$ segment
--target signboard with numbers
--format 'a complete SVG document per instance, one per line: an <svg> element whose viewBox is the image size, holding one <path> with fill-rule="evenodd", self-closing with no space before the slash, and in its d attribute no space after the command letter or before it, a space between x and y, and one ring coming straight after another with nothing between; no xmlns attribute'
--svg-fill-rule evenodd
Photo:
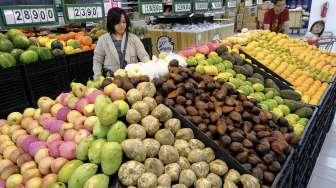
<svg viewBox="0 0 336 188"><path fill-rule="evenodd" d="M194 0L193 3L193 8L195 12L201 12L208 11L209 7L209 0Z"/></svg>
<svg viewBox="0 0 336 188"><path fill-rule="evenodd" d="M102 0L62 0L63 10L64 19L66 23L77 22L88 22L92 21L101 20L105 17L104 8L104 1Z"/></svg>
<svg viewBox="0 0 336 188"><path fill-rule="evenodd" d="M163 5L162 0L138 0L138 4L140 12L143 15L155 15L160 14L164 12L164 8Z"/></svg>
<svg viewBox="0 0 336 188"><path fill-rule="evenodd" d="M58 18L55 6L54 0L30 0L20 1L6 0L2 0L0 3L0 15L1 13L0 21L1 25L5 27L20 27L48 25L57 24L58 22Z"/></svg>
<svg viewBox="0 0 336 188"><path fill-rule="evenodd" d="M237 4L237 1L235 0L228 0L227 3L227 7L230 8L235 8Z"/></svg>
<svg viewBox="0 0 336 188"><path fill-rule="evenodd" d="M191 0L173 0L173 4L172 2L173 8L173 12L176 13L187 13L192 12L192 4Z"/></svg>
<svg viewBox="0 0 336 188"><path fill-rule="evenodd" d="M253 0L245 0L245 6L250 6L248 7L253 6Z"/></svg>
<svg viewBox="0 0 336 188"><path fill-rule="evenodd" d="M218 10L223 8L223 0L209 0L210 5L210 9L213 10Z"/></svg>

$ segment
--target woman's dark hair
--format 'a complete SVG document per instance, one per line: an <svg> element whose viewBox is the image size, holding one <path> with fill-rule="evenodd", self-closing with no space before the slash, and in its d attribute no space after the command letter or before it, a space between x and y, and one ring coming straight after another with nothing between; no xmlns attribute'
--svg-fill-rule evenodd
<svg viewBox="0 0 336 188"><path fill-rule="evenodd" d="M277 3L281 1L286 1L284 0L273 0L273 4L276 5Z"/></svg>
<svg viewBox="0 0 336 188"><path fill-rule="evenodd" d="M319 21L314 22L311 27L310 30L311 33L312 31L314 26L318 24L320 24L322 27L322 29L320 33L318 33L316 34L320 37L323 33L325 28L325 22L323 20L319 20Z"/></svg>
<svg viewBox="0 0 336 188"><path fill-rule="evenodd" d="M125 32L128 32L131 25L130 21L126 13L123 9L116 7L115 8L111 8L108 12L107 19L107 25L106 23L107 31L110 33L114 33L116 32L114 26L118 24L120 24L119 23L121 19L122 15L124 15L126 22L126 28Z"/></svg>

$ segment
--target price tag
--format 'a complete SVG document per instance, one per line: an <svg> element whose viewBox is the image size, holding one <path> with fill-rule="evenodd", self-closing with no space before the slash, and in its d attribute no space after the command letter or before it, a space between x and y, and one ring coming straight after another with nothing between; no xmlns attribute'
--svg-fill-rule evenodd
<svg viewBox="0 0 336 188"><path fill-rule="evenodd" d="M214 10L222 9L223 7L223 2L221 1L212 1L211 4L211 9Z"/></svg>
<svg viewBox="0 0 336 188"><path fill-rule="evenodd" d="M245 6L253 6L253 1L251 0L245 0Z"/></svg>
<svg viewBox="0 0 336 188"><path fill-rule="evenodd" d="M230 8L235 8L237 3L236 0L229 0L227 3L227 7Z"/></svg>
<svg viewBox="0 0 336 188"><path fill-rule="evenodd" d="M191 1L181 0L173 0L173 12L177 13L181 13L190 12L192 11L192 5Z"/></svg>
<svg viewBox="0 0 336 188"><path fill-rule="evenodd" d="M163 10L163 5L162 0L139 0L138 6L139 6L140 13L144 15L153 15L163 13L164 9Z"/></svg>
<svg viewBox="0 0 336 188"><path fill-rule="evenodd" d="M209 4L208 0L195 0L194 3L194 11L207 11L209 8Z"/></svg>
<svg viewBox="0 0 336 188"><path fill-rule="evenodd" d="M88 22L97 20L101 20L105 16L104 9L104 1L102 0L70 0L72 1L67 0L63 0L63 9L65 12L65 19L66 23L73 22Z"/></svg>
<svg viewBox="0 0 336 188"><path fill-rule="evenodd" d="M57 23L58 19L55 15L55 7L54 0L38 0L30 1L11 1L7 3L0 2L0 14L2 14L0 17L0 23L4 24L5 27L12 27L19 26L17 27L27 26L48 25Z"/></svg>
<svg viewBox="0 0 336 188"><path fill-rule="evenodd" d="M163 11L163 4L161 3L159 4L142 4L142 9L141 9L143 14L155 14L162 13Z"/></svg>

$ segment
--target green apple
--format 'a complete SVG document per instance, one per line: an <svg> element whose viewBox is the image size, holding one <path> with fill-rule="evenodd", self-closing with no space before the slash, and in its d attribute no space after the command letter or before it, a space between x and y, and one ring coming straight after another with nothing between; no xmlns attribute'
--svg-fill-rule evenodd
<svg viewBox="0 0 336 188"><path fill-rule="evenodd" d="M293 124L294 134L298 136L302 135L303 131L304 133L304 128L305 128L303 125L299 124L294 124L294 126Z"/></svg>
<svg viewBox="0 0 336 188"><path fill-rule="evenodd" d="M279 118L284 116L283 111L282 113L281 109L277 108L275 108L270 112L272 112Z"/></svg>
<svg viewBox="0 0 336 188"><path fill-rule="evenodd" d="M253 88L256 92L260 92L264 90L264 85L263 85L260 83L256 83L252 85Z"/></svg>
<svg viewBox="0 0 336 188"><path fill-rule="evenodd" d="M284 105L281 104L280 106L279 104L278 108L280 108L285 116L289 114L290 112L290 110L288 106Z"/></svg>

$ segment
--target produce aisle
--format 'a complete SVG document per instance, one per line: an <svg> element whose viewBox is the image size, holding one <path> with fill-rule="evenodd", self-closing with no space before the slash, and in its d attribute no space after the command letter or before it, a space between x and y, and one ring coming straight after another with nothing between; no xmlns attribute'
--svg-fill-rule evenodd
<svg viewBox="0 0 336 188"><path fill-rule="evenodd" d="M333 124L328 134L327 135L319 156L318 158L311 177L310 181L308 185L308 188L315 188L324 187L328 188L330 187L334 187L334 186L336 182L336 150L335 145L336 139L336 116L335 116Z"/></svg>

